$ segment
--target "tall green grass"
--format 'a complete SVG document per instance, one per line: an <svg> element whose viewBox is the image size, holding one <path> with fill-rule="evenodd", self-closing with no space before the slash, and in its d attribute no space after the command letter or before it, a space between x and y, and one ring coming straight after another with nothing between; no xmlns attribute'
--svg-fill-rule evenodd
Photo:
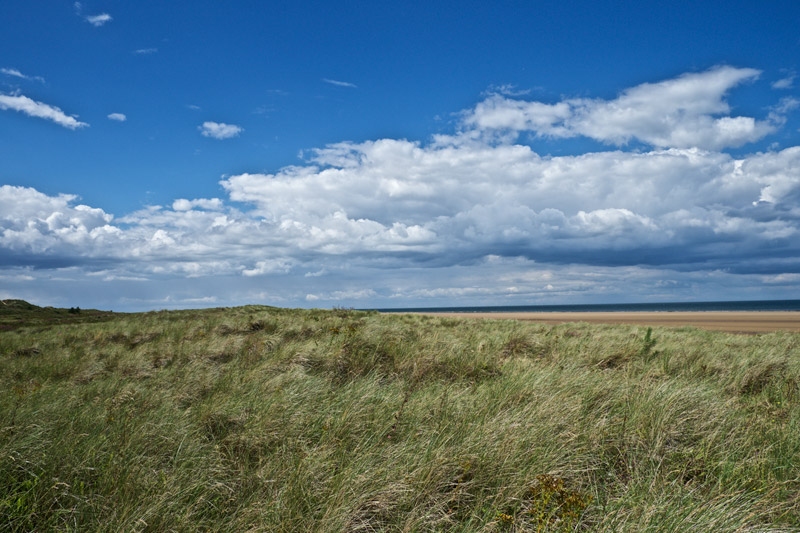
<svg viewBox="0 0 800 533"><path fill-rule="evenodd" d="M145 531L189 530L342 531L788 531L800 529L800 335L783 333L749 336L680 329L574 324L547 326L509 321L485 321L344 311L290 310L250 306L239 308L126 315L104 323L16 329L0 333L0 529L7 531L84 530Z"/></svg>

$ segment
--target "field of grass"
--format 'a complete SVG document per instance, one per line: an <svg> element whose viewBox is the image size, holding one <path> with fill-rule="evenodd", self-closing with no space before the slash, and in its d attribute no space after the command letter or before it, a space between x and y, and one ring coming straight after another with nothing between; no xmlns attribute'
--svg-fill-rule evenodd
<svg viewBox="0 0 800 533"><path fill-rule="evenodd" d="M485 321L335 310L294 310L249 306L240 308L110 315L102 322L53 324L29 318L0 333L0 531L152 531L796 531L800 526L800 334L733 335L699 330L575 324L548 326L510 321Z"/></svg>

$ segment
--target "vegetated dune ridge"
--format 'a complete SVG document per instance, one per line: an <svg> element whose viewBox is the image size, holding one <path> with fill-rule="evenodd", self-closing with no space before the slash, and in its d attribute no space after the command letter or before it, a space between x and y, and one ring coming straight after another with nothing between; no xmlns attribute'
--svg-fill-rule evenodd
<svg viewBox="0 0 800 533"><path fill-rule="evenodd" d="M92 322L100 322L123 316L119 313L89 309L72 308L68 309L48 307L40 307L23 300L7 299L0 301L0 333L21 327L30 326L53 326L59 324L68 324Z"/></svg>
<svg viewBox="0 0 800 533"><path fill-rule="evenodd" d="M800 520L800 333L737 335L697 329L575 323L552 325L510 320L485 320L333 310L294 310L251 306L236 308L105 316L105 322L43 323L30 316L0 334L0 531L58 530L397 531L797 531Z"/></svg>
<svg viewBox="0 0 800 533"><path fill-rule="evenodd" d="M755 312L727 311L676 312L616 312L506 312L474 313L446 312L426 313L441 316L490 319L513 319L548 324L557 324L573 322L583 322L601 324L629 324L649 326L692 326L709 330L745 333L759 333L779 331L800 332L800 312L786 311L759 311Z"/></svg>

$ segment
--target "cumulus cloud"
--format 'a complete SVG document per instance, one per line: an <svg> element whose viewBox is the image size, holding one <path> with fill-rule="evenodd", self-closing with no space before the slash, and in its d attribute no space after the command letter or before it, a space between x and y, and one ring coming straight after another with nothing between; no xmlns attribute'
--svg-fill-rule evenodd
<svg viewBox="0 0 800 533"><path fill-rule="evenodd" d="M12 68L0 68L0 73L21 79L38 81L45 84L45 79L40 76L32 76L26 75L16 69Z"/></svg>
<svg viewBox="0 0 800 533"><path fill-rule="evenodd" d="M0 247L5 248L10 257L17 255L26 257L32 254L44 258L80 255L88 247L102 246L110 239L115 241L122 233L118 228L108 225L114 217L102 210L81 204L75 205L76 196L63 194L53 197L29 188L4 185L0 189L0 212L4 213L0 219Z"/></svg>
<svg viewBox="0 0 800 533"><path fill-rule="evenodd" d="M585 136L607 144L622 146L636 140L658 148L688 148L695 147L714 150L738 146L758 140L775 130L776 125L770 121L760 121L751 117L727 116L731 110L725 98L726 94L739 84L757 79L760 71L747 68L719 67L698 73L685 74L676 78L655 83L645 83L626 90L613 100L577 98L551 103L513 99L501 94L492 95L463 116L466 127L482 130L495 130L528 131L543 137L562 138Z"/></svg>
<svg viewBox="0 0 800 533"><path fill-rule="evenodd" d="M85 20L94 26L99 27L113 20L112 16L107 13L101 13L103 14L94 15L85 17Z"/></svg>
<svg viewBox="0 0 800 533"><path fill-rule="evenodd" d="M151 48L135 49L133 53L137 55L149 55L154 54L158 52L158 48L152 47Z"/></svg>
<svg viewBox="0 0 800 533"><path fill-rule="evenodd" d="M99 208L82 205L74 195L51 196L30 188L5 186L0 189L0 256L10 276L32 276L42 283L36 269L55 268L102 272L101 278L134 283L139 279L170 280L169 291L190 287L189 280L205 277L203 289L219 283L219 294L246 300L259 293L273 302L354 305L380 301L402 305L426 302L488 303L550 301L589 297L625 299L638 290L646 299L696 295L700 286L710 298L716 286L724 297L734 286L758 299L766 286L776 297L797 284L800 267L800 146L739 156L699 146L668 146L634 151L619 149L564 156L543 155L511 138L490 135L493 129L541 130L574 127L589 114L609 111L609 132L629 119L633 139L650 135L642 119L663 113L681 129L687 121L719 120L728 107L723 98L729 87L758 74L754 71L717 69L623 91L613 102L598 102L583 116L568 101L552 104L509 101L508 115L487 113L485 99L464 115L466 129L425 142L393 139L336 143L309 152L305 163L268 173L242 173L224 177L220 182L227 198L178 198L168 206L151 206L115 219ZM784 114L797 104L780 102L771 112ZM664 139L681 137L673 132L658 130ZM698 102L684 101L684 93L696 95ZM646 101L662 111L646 113ZM623 108L631 112L627 119L615 115ZM229 125L213 123L221 132Z"/></svg>
<svg viewBox="0 0 800 533"><path fill-rule="evenodd" d="M0 202L2 236L0 246L20 257L36 254L87 262L114 259L136 274L234 275L257 276L291 270L297 264L305 274L356 260L377 266L430 265L441 267L464 265L486 257L522 257L542 263L577 263L591 265L678 265L682 268L701 269L719 260L742 266L750 257L797 256L800 185L800 147L738 159L721 153L673 149L641 153L607 152L565 157L543 157L524 146L422 145L406 141L384 140L319 149L313 165L286 168L273 175L239 174L221 182L232 200L253 206L248 212L234 209L218 198L178 199L168 208L153 206L115 220L107 212L76 203L72 195L49 196L29 188L3 186Z"/></svg>
<svg viewBox="0 0 800 533"><path fill-rule="evenodd" d="M213 198L209 199L195 199L191 200L183 199L178 199L173 202L172 209L176 211L188 211L192 209L197 208L208 210L219 210L223 208L223 202L218 198Z"/></svg>
<svg viewBox="0 0 800 533"><path fill-rule="evenodd" d="M111 120L116 121L123 122L127 120L127 118L125 114L119 113L112 113L108 115L107 114L107 118Z"/></svg>
<svg viewBox="0 0 800 533"><path fill-rule="evenodd" d="M66 115L60 108L36 101L23 95L17 94L0 94L0 110L13 110L18 111L33 117L41 118L55 122L55 123L72 130L88 126L88 124L77 120L74 116Z"/></svg>
<svg viewBox="0 0 800 533"><path fill-rule="evenodd" d="M695 149L672 149L638 153L615 151L564 157L542 157L523 145L479 145L467 143L421 145L413 142L387 139L362 143L341 143L317 151L310 166L288 167L275 174L239 174L221 181L232 200L254 204L254 213L277 226L298 248L340 254L371 250L434 257L438 263L456 263L487 254L519 255L542 260L626 264L702 261L710 251L740 255L744 241L759 247L795 236L797 228L774 210L792 210L791 201L800 191L800 149L794 148L738 160L729 155ZM755 204L771 204L759 217L747 213ZM673 253L678 247L687 248L680 257Z"/></svg>
<svg viewBox="0 0 800 533"><path fill-rule="evenodd" d="M329 84L341 87L356 88L358 86L354 84L349 82L335 80L331 79L323 78L322 81Z"/></svg>
<svg viewBox="0 0 800 533"><path fill-rule="evenodd" d="M198 128L202 135L208 137L220 140L236 137L243 131L244 131L242 127L235 125L206 121L200 126Z"/></svg>

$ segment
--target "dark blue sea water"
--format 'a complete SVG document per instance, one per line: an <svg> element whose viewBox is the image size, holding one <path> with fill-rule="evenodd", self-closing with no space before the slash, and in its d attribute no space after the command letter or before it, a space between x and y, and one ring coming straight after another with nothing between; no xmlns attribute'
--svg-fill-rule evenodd
<svg viewBox="0 0 800 533"><path fill-rule="evenodd" d="M485 306L469 307L432 307L402 308L376 309L381 312L460 312L464 313L519 312L608 312L631 311L661 311L665 312L688 311L800 311L800 300L764 300L757 301L690 302L644 303L606 304L562 305Z"/></svg>

